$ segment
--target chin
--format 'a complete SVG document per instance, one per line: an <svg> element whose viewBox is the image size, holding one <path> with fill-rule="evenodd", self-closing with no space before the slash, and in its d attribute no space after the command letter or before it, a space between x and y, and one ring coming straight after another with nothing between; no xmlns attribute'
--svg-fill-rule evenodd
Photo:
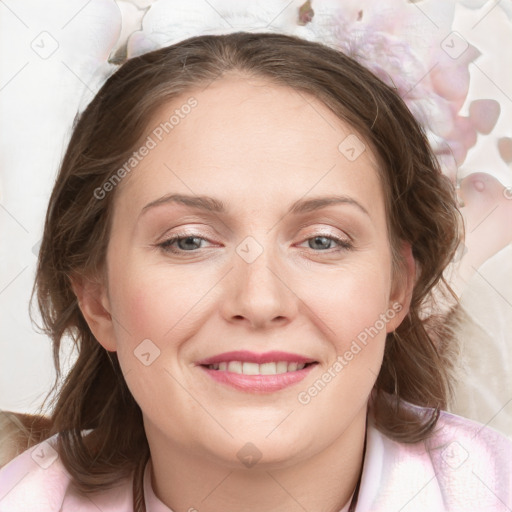
<svg viewBox="0 0 512 512"><path fill-rule="evenodd" d="M285 468L313 455L314 455L314 447L306 432L302 436L296 428L290 429L283 429L278 433L279 427L269 435L270 430L266 428L260 431L252 430L250 434L242 428L231 430L225 426L234 437L226 443L226 436L223 436L222 442L217 442L213 440L211 445L205 447L210 453L210 457L218 463L223 463L232 470L249 469L263 469L268 470ZM214 444L215 450L211 451Z"/></svg>

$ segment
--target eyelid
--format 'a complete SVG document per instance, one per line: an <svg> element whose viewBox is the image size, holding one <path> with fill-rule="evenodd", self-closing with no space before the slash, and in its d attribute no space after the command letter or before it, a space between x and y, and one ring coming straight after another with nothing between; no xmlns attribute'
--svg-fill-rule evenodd
<svg viewBox="0 0 512 512"><path fill-rule="evenodd" d="M318 228L313 229L312 237L319 236L330 236L343 238L343 237L349 240L352 240L352 237L346 232L338 228L337 228L323 226ZM303 227L310 227L310 225L307 225Z"/></svg>
<svg viewBox="0 0 512 512"><path fill-rule="evenodd" d="M332 218L327 217L318 219L314 222L306 222L300 223L297 227L297 231L313 229L313 231L317 230L321 232L326 232L335 236L345 236L350 239L352 239L348 232L345 231L339 227L336 227L335 224L339 224L340 222ZM336 234L341 232L341 235Z"/></svg>
<svg viewBox="0 0 512 512"><path fill-rule="evenodd" d="M169 239L174 238L183 238L190 237L201 238L210 241L216 241L209 235L205 235L204 233L200 233L196 231L192 231L193 228L189 228L192 230L190 232L186 231L179 231L168 235L170 230L166 231L162 236L161 242L164 242ZM325 228L320 228L319 231L315 231L307 236L303 234L302 241L305 241L311 238L320 237L330 237L336 239L340 239L349 242L353 241L352 237L347 233L343 231L341 235L327 231L325 231ZM304 227L309 227L309 225L301 226L298 228L301 229Z"/></svg>
<svg viewBox="0 0 512 512"><path fill-rule="evenodd" d="M199 228L191 227L186 228L178 226L167 230L160 237L161 241L165 241L170 238L180 237L184 238L189 237L195 237L202 238L206 239L210 241L214 241L214 237L208 234L203 231L204 227ZM178 230L173 233L173 229Z"/></svg>

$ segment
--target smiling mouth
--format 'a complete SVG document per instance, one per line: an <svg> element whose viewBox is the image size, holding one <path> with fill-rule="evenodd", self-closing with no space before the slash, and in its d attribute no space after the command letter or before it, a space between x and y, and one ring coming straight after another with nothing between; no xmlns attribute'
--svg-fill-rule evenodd
<svg viewBox="0 0 512 512"><path fill-rule="evenodd" d="M229 361L211 364L200 365L210 370L214 370L223 372L227 372L245 375L274 375L297 372L309 366L316 364L316 362L304 363L281 361L261 363L237 361Z"/></svg>

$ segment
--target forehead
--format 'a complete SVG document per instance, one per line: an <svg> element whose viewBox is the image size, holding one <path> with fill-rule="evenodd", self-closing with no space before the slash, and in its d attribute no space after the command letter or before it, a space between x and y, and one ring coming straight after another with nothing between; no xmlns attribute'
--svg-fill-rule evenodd
<svg viewBox="0 0 512 512"><path fill-rule="evenodd" d="M260 196L260 201L282 201L289 195L298 196L310 193L333 192L350 192L362 195L379 195L380 191L376 159L368 144L349 124L342 120L313 95L284 86L275 84L263 79L232 74L201 88L192 89L160 107L150 121L142 140L152 139L151 149L118 191L121 197L129 198L130 205L139 207L166 191L176 190L191 193L216 195L235 200L237 196ZM374 197L376 208L382 199Z"/></svg>

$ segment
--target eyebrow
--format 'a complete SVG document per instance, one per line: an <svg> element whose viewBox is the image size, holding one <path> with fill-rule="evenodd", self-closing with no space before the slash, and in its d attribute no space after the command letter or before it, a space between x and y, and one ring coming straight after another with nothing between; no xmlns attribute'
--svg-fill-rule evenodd
<svg viewBox="0 0 512 512"><path fill-rule="evenodd" d="M175 203L202 210L215 213L227 213L226 205L221 201L212 197L206 196L196 196L180 194L169 194L152 201L144 206L139 215L139 218L150 209L165 204L170 204ZM329 206L339 204L346 204L354 206L364 213L369 216L367 209L350 196L340 195L332 195L306 199L302 199L293 203L289 209L288 213L297 215L314 211Z"/></svg>

